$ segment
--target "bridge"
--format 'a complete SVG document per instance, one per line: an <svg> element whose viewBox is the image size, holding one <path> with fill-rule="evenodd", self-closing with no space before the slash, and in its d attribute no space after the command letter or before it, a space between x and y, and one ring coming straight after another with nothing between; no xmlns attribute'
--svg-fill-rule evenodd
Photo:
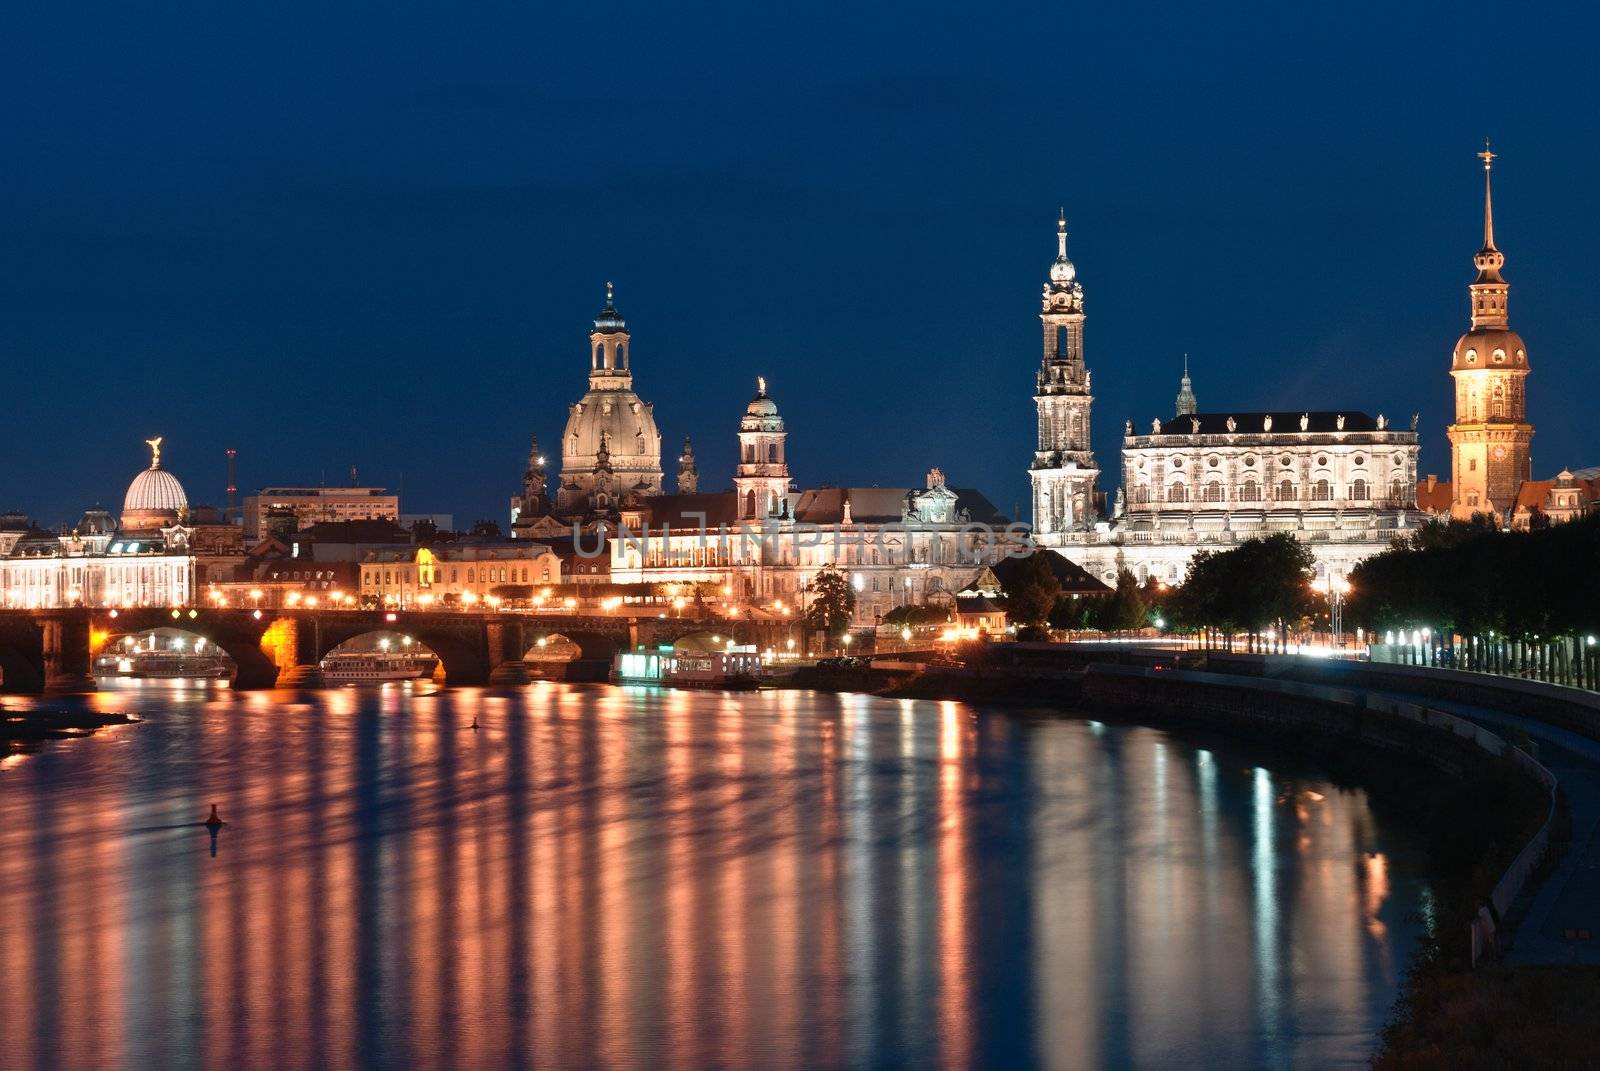
<svg viewBox="0 0 1600 1071"><path fill-rule="evenodd" d="M580 661L594 668L608 663L616 652L639 645L666 645L693 634L709 632L743 643L781 647L796 634L793 622L713 617L666 617L625 614L558 615L495 611L400 611L341 609L181 608L83 608L0 610L0 691L17 693L93 691L92 660L112 637L167 627L198 635L228 655L236 665L233 687L241 690L316 684L321 658L339 645L364 634L388 631L406 634L438 656L447 685L514 684L529 679L523 657L542 637L561 635L579 647Z"/></svg>

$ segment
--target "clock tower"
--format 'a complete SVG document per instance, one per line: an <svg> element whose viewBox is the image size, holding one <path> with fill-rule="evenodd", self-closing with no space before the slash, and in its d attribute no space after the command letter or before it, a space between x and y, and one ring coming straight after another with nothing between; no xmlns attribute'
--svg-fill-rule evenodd
<svg viewBox="0 0 1600 1071"><path fill-rule="evenodd" d="M1508 285L1501 273L1505 258L1494 243L1490 178L1494 156L1487 146L1479 155L1485 172L1484 243L1473 260L1479 274L1470 286L1471 326L1455 346L1451 371L1455 386L1455 420L1447 429L1452 448L1452 518L1467 519L1478 513L1492 513L1502 524L1508 520L1521 483L1531 478L1530 444L1535 429L1526 420L1525 382L1530 369L1523 339L1508 327Z"/></svg>

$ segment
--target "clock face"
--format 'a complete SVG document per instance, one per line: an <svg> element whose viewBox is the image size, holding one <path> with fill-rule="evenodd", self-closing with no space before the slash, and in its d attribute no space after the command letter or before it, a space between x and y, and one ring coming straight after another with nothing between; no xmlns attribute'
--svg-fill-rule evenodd
<svg viewBox="0 0 1600 1071"><path fill-rule="evenodd" d="M1496 446L1491 453L1495 461L1503 461L1507 455L1507 449L1503 446Z"/></svg>

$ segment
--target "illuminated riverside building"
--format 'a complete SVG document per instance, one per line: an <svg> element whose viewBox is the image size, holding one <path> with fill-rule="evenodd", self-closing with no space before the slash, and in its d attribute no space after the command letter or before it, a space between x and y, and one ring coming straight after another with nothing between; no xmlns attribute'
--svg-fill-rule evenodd
<svg viewBox="0 0 1600 1071"><path fill-rule="evenodd" d="M1141 580L1182 581L1189 559L1201 549L1221 550L1253 537L1287 531L1308 544L1316 555L1318 576L1341 575L1416 524L1417 420L1406 430L1355 409L1266 412L1200 410L1186 361L1173 416L1141 427L1125 422L1121 462L1121 488L1107 517L1092 488L1099 469L1089 451L1090 375L1083 355L1083 287L1065 251L1065 223L1058 224L1058 254L1050 269L1043 300L1044 350L1036 381L1037 445L1031 469L1034 537L1109 584L1124 567Z"/></svg>
<svg viewBox="0 0 1600 1071"><path fill-rule="evenodd" d="M125 495L120 521L98 507L86 512L72 530L58 533L40 529L18 513L0 517L0 597L7 608L55 608L69 606L175 606L189 603L205 574L222 563L235 561L243 553L236 526L196 521L178 478L160 466L160 439L149 440L152 456L150 467L135 475Z"/></svg>
<svg viewBox="0 0 1600 1071"><path fill-rule="evenodd" d="M488 543L443 544L430 547L394 547L371 550L361 563L359 593L363 600L387 606L416 607L466 605L496 599L531 599L534 587L561 583L561 559L546 545L521 539Z"/></svg>
<svg viewBox="0 0 1600 1071"><path fill-rule="evenodd" d="M897 605L949 601L987 565L1021 544L1021 533L976 489L948 487L942 470L929 470L923 488L840 487L794 490L789 473L786 424L762 379L739 424L739 458L732 491L655 496L641 500L635 525L610 539L611 580L616 583L677 583L701 585L709 594L801 613L816 572L831 565L846 574L856 593L856 624L868 625Z"/></svg>

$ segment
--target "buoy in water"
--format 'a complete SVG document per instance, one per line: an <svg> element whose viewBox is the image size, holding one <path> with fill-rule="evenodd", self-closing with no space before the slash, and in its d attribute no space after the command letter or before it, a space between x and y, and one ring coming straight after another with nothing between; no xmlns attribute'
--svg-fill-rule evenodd
<svg viewBox="0 0 1600 1071"><path fill-rule="evenodd" d="M203 824L210 828L215 829L225 824L220 818L217 805L213 802L210 814Z"/></svg>

